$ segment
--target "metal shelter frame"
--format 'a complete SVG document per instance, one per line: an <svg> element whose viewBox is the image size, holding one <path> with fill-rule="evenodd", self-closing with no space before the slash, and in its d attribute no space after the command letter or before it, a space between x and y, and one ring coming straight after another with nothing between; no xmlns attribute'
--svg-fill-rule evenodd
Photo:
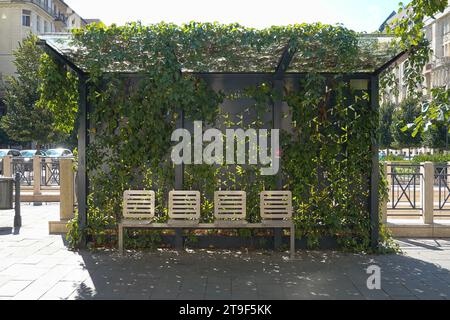
<svg viewBox="0 0 450 320"><path fill-rule="evenodd" d="M87 199L89 192L89 180L87 175L86 156L86 151L89 144L89 124L88 115L90 111L90 106L88 100L88 94L89 88L88 84L89 74L83 70L62 52L48 43L45 39L40 39L39 44L47 53L62 65L68 67L78 74L79 80L79 113L78 144L78 161L77 190L79 227L82 231L87 225ZM209 72L190 73L209 82L214 81L225 83L230 82L243 84L254 83L261 81L271 82L274 89L281 91L286 80L298 80L308 74L304 72L293 73L287 71L297 51L288 44L281 55L277 68L272 73L242 72ZM372 170L370 176L370 196L368 200L371 228L371 245L374 249L379 246L379 208L378 193L380 177L379 172L379 147L376 142L377 139L372 139ZM369 84L370 107L378 113L379 105L379 77L381 73L407 54L407 52L401 52L373 72L340 73L318 73L326 77L341 76L347 80L367 80ZM274 129L280 128L282 116L280 110L283 103L281 99L272 104ZM175 170L175 189L182 189L183 185L184 170L183 166L177 166ZM177 124L179 128L184 128L184 114L180 109L181 116ZM140 77L143 73L119 73L126 77ZM278 177L278 187L282 185L281 178ZM82 239L81 247L86 244L86 239Z"/></svg>

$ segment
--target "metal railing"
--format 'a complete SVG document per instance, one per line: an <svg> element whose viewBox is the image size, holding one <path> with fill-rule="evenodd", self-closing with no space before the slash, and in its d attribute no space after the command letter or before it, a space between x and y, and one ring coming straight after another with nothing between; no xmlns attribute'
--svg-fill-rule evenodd
<svg viewBox="0 0 450 320"><path fill-rule="evenodd" d="M22 185L31 186L33 185L34 179L33 164L33 160L28 158L13 158L11 163L12 167L12 172L14 176L18 173L20 177L20 180Z"/></svg>
<svg viewBox="0 0 450 320"><path fill-rule="evenodd" d="M446 164L435 164L434 167L435 176L434 181L434 185L437 186L443 181L447 181L448 180L447 176L448 170L448 165Z"/></svg>
<svg viewBox="0 0 450 320"><path fill-rule="evenodd" d="M450 211L450 172L448 164L440 164L435 166L435 184L434 188L438 190L436 198L436 190L434 190L434 210L441 211Z"/></svg>
<svg viewBox="0 0 450 320"><path fill-rule="evenodd" d="M49 159L43 158L41 161L41 172L42 170L41 179L41 186L60 186L60 163L58 159Z"/></svg>
<svg viewBox="0 0 450 320"><path fill-rule="evenodd" d="M435 219L448 220L450 217L450 163L435 163L427 162L419 164L400 164L387 162L385 167L389 189L389 196L384 206L384 212L383 221L387 221L390 216L393 219L412 219L417 221L417 218L422 218L425 225L431 225Z"/></svg>
<svg viewBox="0 0 450 320"><path fill-rule="evenodd" d="M421 165L399 164L388 164L388 181L390 189L389 192L389 197L388 210L422 210L421 187L423 176L421 172Z"/></svg>
<svg viewBox="0 0 450 320"><path fill-rule="evenodd" d="M40 170L40 174L37 178L41 187L56 187L60 186L60 158L40 158L40 162L39 166ZM21 185L30 187L35 185L36 181L35 176L35 158L13 157L15 158L11 158L10 167L10 173L15 176L17 172L20 176ZM4 165L5 161L0 157L0 172L4 172Z"/></svg>
<svg viewBox="0 0 450 320"><path fill-rule="evenodd" d="M57 158L45 158L37 156L30 158L14 158L10 156L2 157L5 176L10 177L16 175L18 181L23 187L21 191L22 195L21 201L38 203L47 202L64 202L68 203L64 210L69 213L73 206L73 197L69 195L74 192L74 159L69 157Z"/></svg>
<svg viewBox="0 0 450 320"><path fill-rule="evenodd" d="M64 15L60 13L59 14L55 14L54 17L55 21L59 21L66 25L67 25L68 18Z"/></svg>

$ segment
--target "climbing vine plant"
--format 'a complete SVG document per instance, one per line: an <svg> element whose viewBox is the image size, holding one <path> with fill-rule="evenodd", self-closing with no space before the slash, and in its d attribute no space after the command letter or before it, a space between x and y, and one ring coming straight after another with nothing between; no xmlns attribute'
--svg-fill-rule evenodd
<svg viewBox="0 0 450 320"><path fill-rule="evenodd" d="M313 245L325 234L333 235L340 234L339 240L347 247L362 248L368 247L370 224L367 207L369 176L371 169L371 137L375 128L376 113L370 108L368 92L353 92L345 81L336 77L328 78L317 75L309 75L301 84L301 89L288 95L287 100L291 109L294 123L293 131L286 140L284 158L285 172L288 184L294 190L299 230Z"/></svg>
<svg viewBox="0 0 450 320"><path fill-rule="evenodd" d="M167 194L174 186L174 166L170 160L171 136L183 109L187 121L201 120L210 125L258 129L274 125L265 119L275 101L282 99L289 107L283 118L293 123L282 131L282 155L284 188L292 190L299 236L306 237L311 246L316 246L321 236L336 236L345 248L362 251L368 248L370 232L368 206L369 174L371 170L371 138L375 136L377 114L370 108L368 91L354 91L342 77L320 77L319 72L334 71L340 73L363 70L380 59L360 51L357 34L342 27L317 24L277 27L261 30L246 28L236 24L228 25L192 23L181 26L163 23L149 26L133 23L122 27L91 25L86 29L74 31L72 42L66 55L75 62L89 75L90 143L87 153L90 188L88 203L88 236L99 236L114 228L121 217L122 195L126 189L151 189L157 192L157 210L160 221L167 219ZM248 195L248 219L255 222L259 220L258 194L263 190L273 190L276 186L275 177L261 177L257 168L249 166L203 165L186 167L184 187L202 190L202 219L209 222L213 217L213 192L220 188L246 190ZM288 42L301 59L294 63L295 72L305 72L305 77L296 85L298 89L284 88L284 92L274 91L272 82L265 82L233 92L216 91L193 72L237 72L245 70L273 72ZM64 129L76 125L76 109L72 103L76 94L76 80L46 55L42 60L40 76L44 78L40 104L61 113L60 124ZM221 106L224 100L243 99L250 101L238 115L229 115ZM69 235L75 244L79 235L75 218ZM128 241L135 246L139 245L132 236ZM156 239L155 233L147 233L147 238ZM245 121L252 112L252 121ZM103 244L105 237L97 243Z"/></svg>

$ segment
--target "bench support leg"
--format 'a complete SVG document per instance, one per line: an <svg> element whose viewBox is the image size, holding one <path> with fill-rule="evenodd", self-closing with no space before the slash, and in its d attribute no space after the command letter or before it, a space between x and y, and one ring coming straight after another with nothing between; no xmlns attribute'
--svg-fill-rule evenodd
<svg viewBox="0 0 450 320"><path fill-rule="evenodd" d="M124 250L123 245L123 240L124 242L123 235L123 228L122 224L119 224L118 229L118 238L119 254L123 255Z"/></svg>
<svg viewBox="0 0 450 320"><path fill-rule="evenodd" d="M279 251L282 245L282 236L283 230L279 228L275 228L273 231L274 239L274 249Z"/></svg>
<svg viewBox="0 0 450 320"><path fill-rule="evenodd" d="M290 229L290 253L291 259L295 259L295 254L296 250L295 249L295 225L293 224Z"/></svg>
<svg viewBox="0 0 450 320"><path fill-rule="evenodd" d="M183 234L182 229L178 228L179 229L175 229L175 249L179 251L183 250Z"/></svg>

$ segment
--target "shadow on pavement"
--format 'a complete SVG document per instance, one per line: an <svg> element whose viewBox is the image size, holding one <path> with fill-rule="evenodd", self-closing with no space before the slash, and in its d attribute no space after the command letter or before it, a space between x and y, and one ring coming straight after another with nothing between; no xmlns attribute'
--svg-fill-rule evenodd
<svg viewBox="0 0 450 320"><path fill-rule="evenodd" d="M437 241L432 242L435 244L433 245L428 245L422 241L412 240L414 239L401 239L401 242L404 244L410 245L416 247L420 247L429 250L439 251L443 251L443 247L442 249Z"/></svg>
<svg viewBox="0 0 450 320"><path fill-rule="evenodd" d="M200 250L183 252L165 251L160 250L151 252L132 252L122 257L113 251L92 253L81 252L85 266L89 273L90 278L78 286L75 299L166 299L201 300L239 300L252 299L271 300L294 299L450 299L450 273L448 269L433 263L402 255L373 256L332 252L299 252L296 261L287 260L287 254L271 252L259 252L247 253L236 251L216 251ZM368 290L367 285L368 275L366 271L371 264L381 267L381 290Z"/></svg>

